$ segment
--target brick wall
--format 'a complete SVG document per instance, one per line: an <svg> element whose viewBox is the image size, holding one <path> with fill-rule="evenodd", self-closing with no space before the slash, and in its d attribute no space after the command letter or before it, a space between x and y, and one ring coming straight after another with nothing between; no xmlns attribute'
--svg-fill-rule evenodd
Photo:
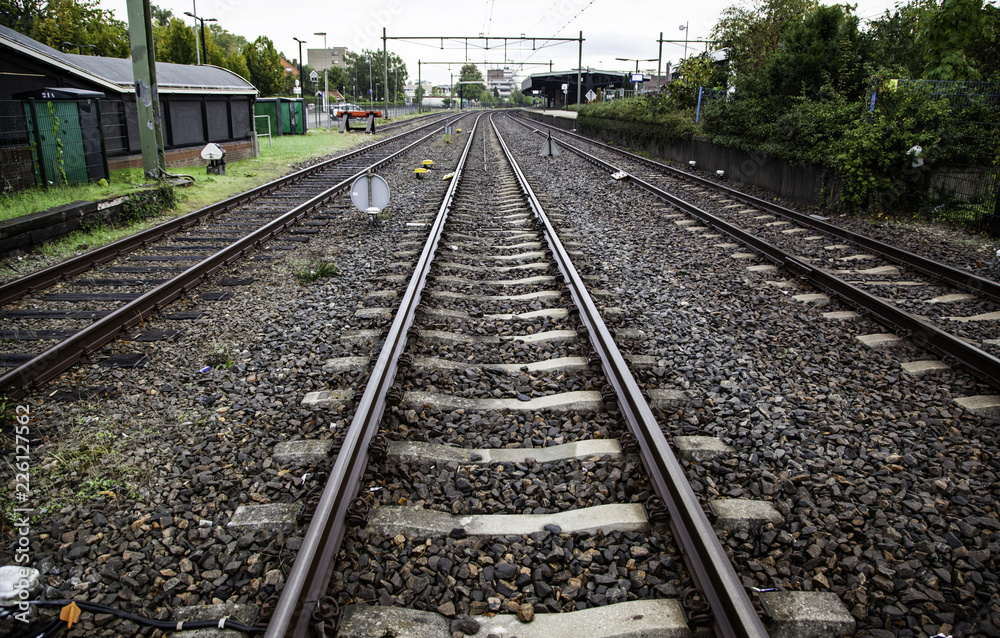
<svg viewBox="0 0 1000 638"><path fill-rule="evenodd" d="M167 167L207 166L208 161L202 159L200 155L203 147L200 146L169 150L165 154ZM227 152L226 158L227 162L256 157L254 139L216 144ZM109 169L114 170L126 168L143 168L141 154L109 158Z"/></svg>

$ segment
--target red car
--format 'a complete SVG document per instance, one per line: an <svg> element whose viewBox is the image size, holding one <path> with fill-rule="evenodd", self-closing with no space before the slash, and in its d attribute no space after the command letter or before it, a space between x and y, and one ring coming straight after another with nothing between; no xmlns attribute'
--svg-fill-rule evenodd
<svg viewBox="0 0 1000 638"><path fill-rule="evenodd" d="M350 118L367 118L369 113L369 112L373 112L376 117L381 118L382 116L382 112L378 110L373 111L367 111L355 104L345 103L331 107L331 110L333 117L340 119L346 111Z"/></svg>

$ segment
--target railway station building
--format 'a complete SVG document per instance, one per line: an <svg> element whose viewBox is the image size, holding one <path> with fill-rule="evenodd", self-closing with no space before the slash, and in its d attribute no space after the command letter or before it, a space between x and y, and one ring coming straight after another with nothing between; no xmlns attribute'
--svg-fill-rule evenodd
<svg viewBox="0 0 1000 638"><path fill-rule="evenodd" d="M108 168L142 167L132 60L64 53L0 25L0 181L4 188L18 188L18 182L38 181L29 167L39 159L31 156L38 144L34 140L35 121L43 132L52 128L45 118L59 119L63 148L79 140L98 154L102 145ZM169 166L202 165L201 150L210 141L225 149L230 160L256 156L257 147L252 106L258 94L254 86L230 70L208 65L185 65L159 62L156 66L166 157ZM24 175L11 173L18 164L27 165Z"/></svg>

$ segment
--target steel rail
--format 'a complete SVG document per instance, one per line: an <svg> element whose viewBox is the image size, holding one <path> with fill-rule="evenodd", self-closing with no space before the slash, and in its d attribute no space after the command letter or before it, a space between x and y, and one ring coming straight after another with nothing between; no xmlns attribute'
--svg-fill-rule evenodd
<svg viewBox="0 0 1000 638"><path fill-rule="evenodd" d="M679 543L693 580L709 602L717 635L727 637L766 637L767 633L726 553L641 391L585 285L526 178L500 134L499 129L493 124L499 141L537 218L544 226L547 241L571 294L595 351L600 355L603 369L615 390L620 411L639 444L643 461L659 496L670 514L670 524Z"/></svg>
<svg viewBox="0 0 1000 638"><path fill-rule="evenodd" d="M855 286L848 283L825 271L791 255L754 235L691 204L640 178L630 176L631 182L697 218L707 225L736 239L762 254L773 263L805 279L818 288L835 295L848 304L874 316L878 321L894 328L905 336L943 357L946 362L956 362L975 376L996 388L1000 388L1000 360L979 348ZM562 140L556 141L564 147L610 173L621 172L618 167Z"/></svg>
<svg viewBox="0 0 1000 638"><path fill-rule="evenodd" d="M796 223L853 243L862 248L879 253L889 260L945 282L957 288L982 295L994 301L1000 301L1000 283L943 263L899 248L810 216L673 167L622 149L614 147L582 135L551 126L565 135L580 139L618 153L647 166L662 170L676 176L722 192L747 204L792 220ZM637 179L630 174L630 179Z"/></svg>
<svg viewBox="0 0 1000 638"><path fill-rule="evenodd" d="M439 124L439 121L432 121L421 126L300 170L211 205L176 218L30 274L0 284L0 306L8 304L27 294L33 293L106 262L160 240L165 237L192 227L204 220L295 183L350 159L398 140L402 137Z"/></svg>
<svg viewBox="0 0 1000 638"><path fill-rule="evenodd" d="M312 613L325 593L346 528L347 512L358 490L367 463L370 442L376 433L386 406L386 393L393 384L398 367L398 360L406 346L407 332L413 324L417 306L471 147L481 113L476 120L454 175L450 183L401 302L345 437L316 510L270 620L265 637L293 636L303 638L311 637Z"/></svg>
<svg viewBox="0 0 1000 638"><path fill-rule="evenodd" d="M25 396L29 389L53 378L116 337L123 332L140 323L178 297L192 290L220 268L228 265L288 228L303 217L323 205L339 192L350 187L353 180L370 170L384 165L422 143L439 131L439 127L398 151L357 172L353 175L245 236L174 277L150 290L66 339L56 344L0 377L0 393L14 400Z"/></svg>

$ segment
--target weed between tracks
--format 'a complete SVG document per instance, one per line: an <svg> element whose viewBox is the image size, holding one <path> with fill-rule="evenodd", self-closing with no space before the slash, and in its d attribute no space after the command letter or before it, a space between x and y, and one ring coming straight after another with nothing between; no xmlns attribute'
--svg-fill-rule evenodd
<svg viewBox="0 0 1000 638"><path fill-rule="evenodd" d="M101 497L120 499L136 499L141 486L148 483L151 473L150 466L133 463L127 453L135 437L143 434L142 428L127 415L100 416L101 407L92 405L85 410L93 414L79 417L71 424L62 427L56 436L46 437L32 443L32 453L41 452L30 473L32 500L37 506L31 522L35 525L44 514L58 511L67 506L89 502ZM13 493L13 483L3 479L0 483L0 530L9 529L17 503ZM5 476L11 467L4 467ZM8 444L6 431L4 445Z"/></svg>
<svg viewBox="0 0 1000 638"><path fill-rule="evenodd" d="M326 260L321 260L315 263L300 261L293 262L291 266L292 272L298 281L303 284L310 283L322 278L327 278L339 276L340 272L336 264Z"/></svg>

